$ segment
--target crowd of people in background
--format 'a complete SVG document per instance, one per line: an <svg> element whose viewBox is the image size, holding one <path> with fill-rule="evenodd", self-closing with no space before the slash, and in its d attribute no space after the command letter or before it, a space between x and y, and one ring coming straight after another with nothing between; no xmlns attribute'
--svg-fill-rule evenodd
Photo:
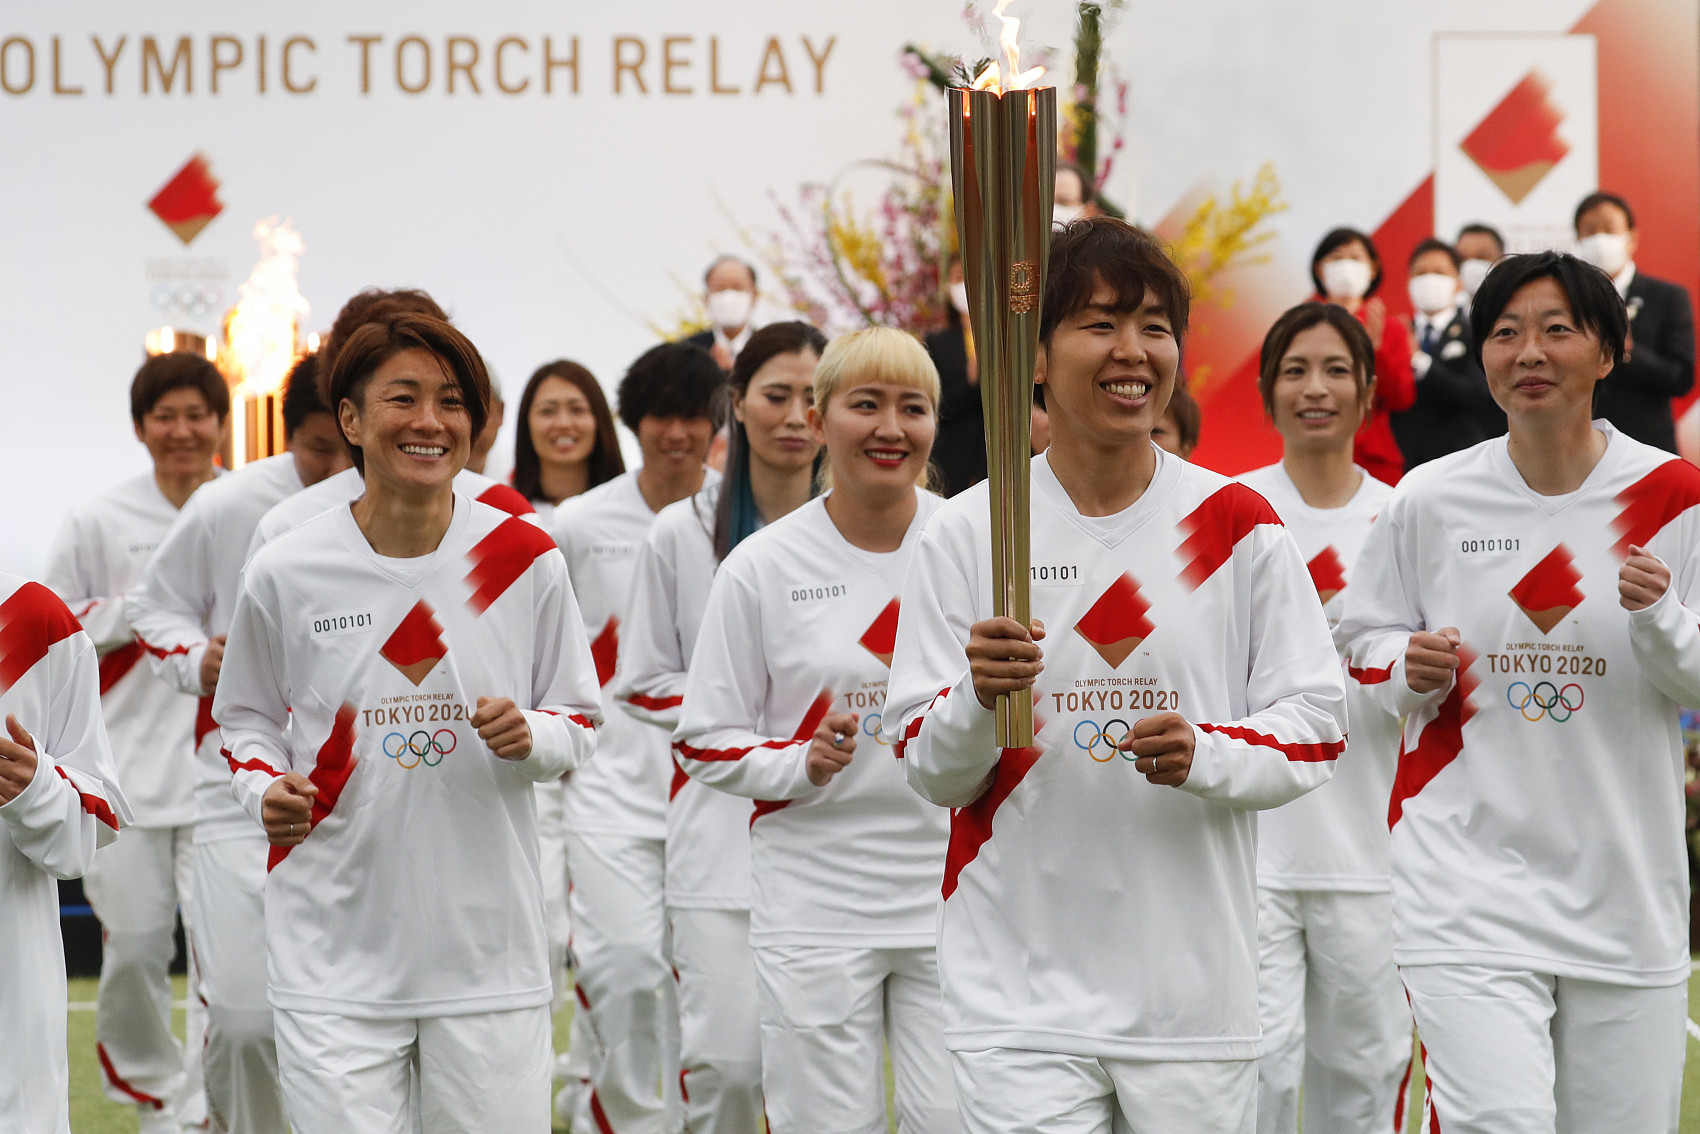
<svg viewBox="0 0 1700 1134"><path fill-rule="evenodd" d="M757 325L758 270L722 255L704 273L706 330L644 351L613 388L564 357L537 367L514 402L511 474L484 475L508 409L480 353L429 294L371 289L348 300L320 349L295 363L282 398L287 452L225 473L214 459L231 408L224 377L199 354L159 354L135 373L128 410L152 467L68 514L41 585L0 576L0 880L17 899L0 912L0 1008L38 1039L0 1046L0 1130L66 1131L65 986L50 879L81 876L104 934L95 1049L107 1097L135 1108L143 1131L548 1130L637 1133L884 1130L887 1053L902 1131L1389 1131L1402 1122L1415 1023L1428 1050L1429 1100L1446 1131L1676 1130L1688 967L1677 706L1700 698L1700 473L1676 459L1672 402L1694 386L1690 296L1638 270L1632 205L1601 191L1575 209L1575 253L1508 254L1499 232L1479 223L1404 251L1411 319L1390 313L1372 236L1340 226L1316 244L1308 284L1264 336L1256 387L1283 456L1235 481L1188 463L1210 421L1185 384L1188 282L1157 239L1099 211L1079 169L1061 168L1033 415L1033 623L990 607L990 522L978 364L960 261L947 265L948 323L921 338L881 327L828 337L798 320ZM179 916L190 941L188 1041L171 1035L169 970ZM1034 699L1035 747L998 747L992 706L1005 696ZM572 999L571 1042L554 1056L550 1015ZM627 469L616 422L634 436L641 463Z"/></svg>

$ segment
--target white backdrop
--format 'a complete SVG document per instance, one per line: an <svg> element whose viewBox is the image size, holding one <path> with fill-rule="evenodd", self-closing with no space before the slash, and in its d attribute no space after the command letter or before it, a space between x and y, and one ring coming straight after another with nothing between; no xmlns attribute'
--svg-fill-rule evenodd
<svg viewBox="0 0 1700 1134"><path fill-rule="evenodd" d="M273 214L291 219L307 243L299 277L318 329L363 285L425 287L446 304L514 394L536 364L563 355L584 361L609 387L685 300L713 252L741 249L735 227L775 228L769 190L791 201L800 182L828 178L849 162L896 152L899 108L914 92L896 57L905 39L977 56L986 53L960 18L960 0L748 0L713 6L679 0L636 0L618 5L517 0L344 4L303 0L279 7L171 0L146 5L7 0L0 21L0 505L0 570L37 572L66 505L146 466L128 423L126 391L147 329L166 323L210 329L217 315L167 314L151 303L160 281L193 277L231 300L255 259L252 225ZM1125 150L1110 192L1153 221L1202 181L1224 184L1274 160L1292 207L1276 220L1281 260L1303 259L1322 231L1342 222L1372 229L1432 168L1432 41L1438 31L1564 32L1590 6L1583 0L1464 0L1366 5L1356 0L1136 0L1118 16L1107 51L1131 86ZM186 248L145 204L195 152L209 159L224 211ZM1067 44L1072 5L1060 0L1017 0L1033 43ZM561 57L577 37L577 69L554 68L552 93L543 91L544 36ZM631 62L642 45L645 92L614 68L616 48ZM160 89L182 36L188 36L187 71ZM663 58L680 63L664 92ZM224 65L213 92L213 52Z"/></svg>

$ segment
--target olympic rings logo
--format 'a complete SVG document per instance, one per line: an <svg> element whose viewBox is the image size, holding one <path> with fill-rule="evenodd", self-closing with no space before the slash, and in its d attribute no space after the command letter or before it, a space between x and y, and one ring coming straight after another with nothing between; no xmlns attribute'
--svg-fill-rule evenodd
<svg viewBox="0 0 1700 1134"><path fill-rule="evenodd" d="M1532 688L1526 683L1519 681L1508 687L1507 698L1511 707L1518 710L1527 721L1534 722L1549 716L1557 723L1564 723L1583 706L1585 697L1582 687L1572 682L1560 688L1548 681L1537 682ZM1520 697L1515 691L1520 687L1524 690Z"/></svg>
<svg viewBox="0 0 1700 1134"><path fill-rule="evenodd" d="M150 302L155 309L168 313L179 313L189 316L199 316L209 314L221 309L224 303L224 290L216 285L206 285L198 287L189 283L174 284L161 282L154 285L150 290Z"/></svg>
<svg viewBox="0 0 1700 1134"><path fill-rule="evenodd" d="M1101 724L1091 720L1083 720L1074 725L1073 740L1076 746L1084 751L1096 762L1109 763L1119 754L1125 761L1134 761L1137 757L1131 752L1118 751L1116 746L1132 727L1127 720L1115 718Z"/></svg>
<svg viewBox="0 0 1700 1134"><path fill-rule="evenodd" d="M434 767L441 763L444 756L453 752L458 744L458 738L454 730L443 728L433 733L425 730L418 730L406 735L396 732L388 733L383 742L383 750L386 756L394 760L404 769L412 769L423 763L428 767Z"/></svg>
<svg viewBox="0 0 1700 1134"><path fill-rule="evenodd" d="M870 738L880 745L889 747L890 743L881 732L881 715L876 713L869 713L862 718L861 731L864 735Z"/></svg>

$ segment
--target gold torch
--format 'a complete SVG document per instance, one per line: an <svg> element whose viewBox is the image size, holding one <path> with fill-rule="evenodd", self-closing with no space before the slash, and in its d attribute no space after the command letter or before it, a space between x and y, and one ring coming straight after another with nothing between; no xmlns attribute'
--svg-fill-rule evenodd
<svg viewBox="0 0 1700 1134"><path fill-rule="evenodd" d="M984 411L992 532L993 611L1027 626L1029 621L1031 411L1042 296L1051 235L1056 159L1056 89L1029 87L1044 69L1019 72L1014 42L1016 21L1001 15L1005 0L995 12L1004 20L1003 46L1007 63L1000 80L997 63L988 64L970 89L949 90L949 122L955 214ZM1033 743L1032 701L1026 692L998 697L996 705L997 745L1024 748Z"/></svg>

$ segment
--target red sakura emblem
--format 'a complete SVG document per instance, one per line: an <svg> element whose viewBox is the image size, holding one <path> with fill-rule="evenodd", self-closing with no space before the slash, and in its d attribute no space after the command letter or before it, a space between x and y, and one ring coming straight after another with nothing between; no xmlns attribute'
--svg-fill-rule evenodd
<svg viewBox="0 0 1700 1134"><path fill-rule="evenodd" d="M1563 620L1585 597L1576 585L1581 579L1570 554L1560 543L1515 585L1509 593L1515 604L1545 635Z"/></svg>
<svg viewBox="0 0 1700 1134"><path fill-rule="evenodd" d="M1150 606L1142 597L1137 581L1127 572L1116 579L1073 627L1111 667L1118 667L1155 628L1146 616Z"/></svg>
<svg viewBox="0 0 1700 1134"><path fill-rule="evenodd" d="M443 629L434 616L434 610L423 600L419 600L380 649L380 655L394 666L416 686L420 684L434 667L446 654L448 649L441 639Z"/></svg>

